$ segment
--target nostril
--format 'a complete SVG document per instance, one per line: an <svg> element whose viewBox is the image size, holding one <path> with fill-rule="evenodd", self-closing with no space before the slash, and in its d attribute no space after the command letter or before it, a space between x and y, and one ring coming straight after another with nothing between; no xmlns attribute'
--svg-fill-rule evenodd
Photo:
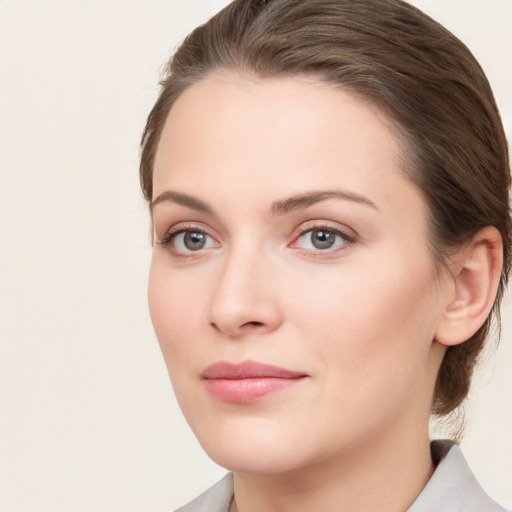
<svg viewBox="0 0 512 512"><path fill-rule="evenodd" d="M264 327L262 326L266 325L263 322L255 321L251 321L243 324L239 327L239 329L243 330L247 329ZM211 326L220 331L222 331L222 330L219 325L218 326L215 322L211 322Z"/></svg>

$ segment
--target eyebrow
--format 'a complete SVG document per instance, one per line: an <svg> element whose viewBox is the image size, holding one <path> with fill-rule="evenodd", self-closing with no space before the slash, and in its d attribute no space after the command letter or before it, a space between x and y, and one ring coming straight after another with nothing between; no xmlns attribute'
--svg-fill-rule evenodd
<svg viewBox="0 0 512 512"><path fill-rule="evenodd" d="M326 190L312 191L298 194L282 200L278 200L272 203L271 210L274 215L278 215L305 208L322 201L333 198L351 201L357 203L369 206L377 210L377 206L368 198L352 192L336 189ZM157 204L167 201L172 202L190 209L209 214L214 214L213 210L208 204L197 198L190 195L169 190L164 192L155 198L151 204L151 212Z"/></svg>
<svg viewBox="0 0 512 512"><path fill-rule="evenodd" d="M282 214L308 207L318 202L333 198L341 199L350 201L369 206L377 210L378 209L374 202L365 197L355 193L343 190L335 189L331 190L326 190L312 191L298 194L286 199L274 202L272 206L272 212L275 214Z"/></svg>
<svg viewBox="0 0 512 512"><path fill-rule="evenodd" d="M154 199L151 203L151 212L157 204L167 201L169 201L188 208L194 210L210 214L213 214L213 209L208 205L204 202L197 198L186 194L173 191L165 191Z"/></svg>

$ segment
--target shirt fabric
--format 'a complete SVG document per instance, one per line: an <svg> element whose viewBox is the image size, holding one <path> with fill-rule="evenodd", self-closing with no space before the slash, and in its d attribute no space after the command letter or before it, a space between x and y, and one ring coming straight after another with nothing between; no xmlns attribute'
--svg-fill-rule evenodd
<svg viewBox="0 0 512 512"><path fill-rule="evenodd" d="M431 452L436 469L422 492L406 512L506 512L506 510L491 499L480 486L470 469L458 445L452 441L440 440L431 442ZM230 473L208 490L186 505L176 510L175 512L228 512L233 495L233 475Z"/></svg>

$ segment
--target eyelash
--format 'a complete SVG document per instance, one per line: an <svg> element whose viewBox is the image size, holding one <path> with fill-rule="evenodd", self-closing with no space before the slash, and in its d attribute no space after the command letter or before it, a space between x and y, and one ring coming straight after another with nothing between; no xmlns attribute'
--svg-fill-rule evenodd
<svg viewBox="0 0 512 512"><path fill-rule="evenodd" d="M344 250L346 245L351 245L357 242L357 237L339 228L324 224L308 224L303 227L294 235L292 244L297 242L301 238L309 232L318 231L325 231L334 235L342 238L343 242L340 247L334 250L324 249L319 249L315 250L309 249L304 249L299 247L296 249L315 257L320 257L328 255L332 255ZM193 226L187 226L185 227L179 227L169 230L157 244L164 247L175 257L182 260L197 257L195 252L199 253L202 251L190 251L186 253L181 252L172 247L172 243L179 234L192 233L196 233L204 235L213 240L215 240L207 231L202 228Z"/></svg>

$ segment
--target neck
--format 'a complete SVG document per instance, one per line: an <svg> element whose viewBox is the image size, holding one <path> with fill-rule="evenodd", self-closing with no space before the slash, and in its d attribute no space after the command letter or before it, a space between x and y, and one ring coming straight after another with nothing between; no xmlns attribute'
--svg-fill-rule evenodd
<svg viewBox="0 0 512 512"><path fill-rule="evenodd" d="M348 510L352 512L393 511L402 511L407 509L421 492L431 476L434 469L430 453L430 445L427 428L420 434L417 430L408 438L404 438L402 428L390 433L371 442L365 439L364 448L353 447L328 460L284 474L258 475L242 473L234 473L235 499L231 511L244 512L287 512Z"/></svg>

